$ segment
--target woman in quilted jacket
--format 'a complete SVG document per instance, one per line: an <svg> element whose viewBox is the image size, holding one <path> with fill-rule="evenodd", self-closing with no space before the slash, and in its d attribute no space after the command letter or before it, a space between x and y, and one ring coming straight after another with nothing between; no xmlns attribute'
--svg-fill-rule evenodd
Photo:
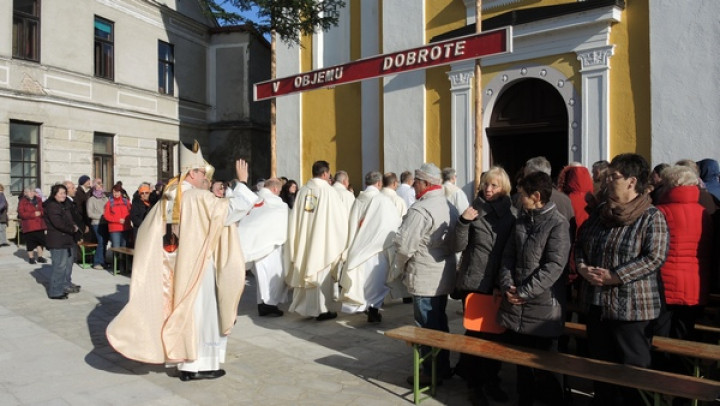
<svg viewBox="0 0 720 406"><path fill-rule="evenodd" d="M116 184L112 189L112 196L106 204L103 216L107 220L109 234L112 247L123 247L127 246L131 225L130 215L131 211L131 204L129 200L123 196L123 191L122 186Z"/></svg>

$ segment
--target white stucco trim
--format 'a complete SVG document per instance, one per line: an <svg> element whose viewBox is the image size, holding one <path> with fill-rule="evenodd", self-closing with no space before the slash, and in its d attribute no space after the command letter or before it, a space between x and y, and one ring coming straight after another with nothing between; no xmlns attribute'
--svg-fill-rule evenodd
<svg viewBox="0 0 720 406"><path fill-rule="evenodd" d="M582 107L578 95L566 76L555 68L548 66L528 64L504 71L496 76L483 86L483 146L488 146L489 142L486 129L498 99L502 94L506 90L516 82L520 80L531 78L542 80L552 85L558 92L565 103L568 119L568 149L567 154L568 162L577 161L587 165L588 161L583 161L581 152L588 141L582 137L580 123ZM490 156L488 147L484 147L482 161L483 170L489 169Z"/></svg>
<svg viewBox="0 0 720 406"><path fill-rule="evenodd" d="M451 65L451 71L447 73L450 81L451 103L451 165L456 171L457 180L456 184L463 189L469 198L474 195L474 169L475 165L474 118L474 101L473 86L475 61L466 61Z"/></svg>
<svg viewBox="0 0 720 406"><path fill-rule="evenodd" d="M614 45L588 49L577 52L577 58L581 61L582 101L583 107L581 121L582 142L580 150L583 164L590 165L599 160L609 160L610 154L609 149L610 127L610 112L609 94L610 88L609 71L610 67L609 60L613 54Z"/></svg>
<svg viewBox="0 0 720 406"><path fill-rule="evenodd" d="M486 57L482 59L482 66L491 66L515 62L520 62L535 58L579 51L609 45L610 25L621 21L622 10L613 6L609 6L555 18L548 19L521 25L513 26L513 52L505 54Z"/></svg>

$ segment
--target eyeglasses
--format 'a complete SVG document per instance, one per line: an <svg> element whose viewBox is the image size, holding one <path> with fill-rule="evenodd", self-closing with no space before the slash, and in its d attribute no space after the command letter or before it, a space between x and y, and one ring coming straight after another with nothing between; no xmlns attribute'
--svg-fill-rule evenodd
<svg viewBox="0 0 720 406"><path fill-rule="evenodd" d="M151 193L149 192L140 192L141 195L148 195Z"/></svg>
<svg viewBox="0 0 720 406"><path fill-rule="evenodd" d="M625 179L626 177L619 173L611 173L613 174L608 174L606 178L608 182L613 182L620 179Z"/></svg>

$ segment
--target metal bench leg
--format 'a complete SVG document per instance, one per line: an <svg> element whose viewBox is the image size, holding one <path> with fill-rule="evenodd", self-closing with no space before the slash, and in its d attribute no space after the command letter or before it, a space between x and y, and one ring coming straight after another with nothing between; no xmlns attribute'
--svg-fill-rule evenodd
<svg viewBox="0 0 720 406"><path fill-rule="evenodd" d="M118 261L117 256L118 258L118 254L117 252L113 252L113 275L116 276L118 272Z"/></svg>
<svg viewBox="0 0 720 406"><path fill-rule="evenodd" d="M420 396L423 392L430 391L431 396L435 396L436 387L437 382L436 363L437 356L442 349L431 347L429 352L424 356L421 355L421 344L413 344L413 374L414 378L413 383L413 399L415 404L419 404L421 401L426 399L427 397L420 398ZM431 376L431 385L428 387L420 387L420 368L422 363L429 358L431 358L432 371Z"/></svg>

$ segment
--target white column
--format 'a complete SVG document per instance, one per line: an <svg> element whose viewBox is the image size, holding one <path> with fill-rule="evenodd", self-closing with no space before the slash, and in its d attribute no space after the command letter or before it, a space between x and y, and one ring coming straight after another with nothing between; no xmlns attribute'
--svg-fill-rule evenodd
<svg viewBox="0 0 720 406"><path fill-rule="evenodd" d="M614 45L604 46L576 51L577 59L581 61L582 101L581 160L589 165L599 160L609 160L609 142L610 128L609 105L609 60L613 53Z"/></svg>
<svg viewBox="0 0 720 406"><path fill-rule="evenodd" d="M369 79L361 82L361 146L362 174L375 170L381 170L380 153L381 144L380 139L380 83L378 79ZM361 5L361 57L363 58L379 54L379 17L378 3L374 1L363 1ZM386 168L381 168L386 172Z"/></svg>
<svg viewBox="0 0 720 406"><path fill-rule="evenodd" d="M425 70L419 70L394 75L383 78L383 100L384 170L398 173L418 168L426 159L425 148ZM425 45L424 30L424 2L415 0L393 0L382 2L383 11L382 16L383 48L382 52L386 53Z"/></svg>
<svg viewBox="0 0 720 406"><path fill-rule="evenodd" d="M302 124L302 97L301 92L277 98L276 130L277 144L277 176L284 176L297 181L299 185L303 185L302 170L309 174L310 168L301 168L302 159L302 136L301 132ZM290 45L278 40L276 53L277 57L277 78L286 77L300 72L300 48L294 45Z"/></svg>
<svg viewBox="0 0 720 406"><path fill-rule="evenodd" d="M469 197L473 196L474 165L475 159L474 152L474 125L472 81L474 77L474 61L470 61L451 65L451 70L448 74L451 86L451 166L456 169L457 177L457 185L462 188Z"/></svg>

